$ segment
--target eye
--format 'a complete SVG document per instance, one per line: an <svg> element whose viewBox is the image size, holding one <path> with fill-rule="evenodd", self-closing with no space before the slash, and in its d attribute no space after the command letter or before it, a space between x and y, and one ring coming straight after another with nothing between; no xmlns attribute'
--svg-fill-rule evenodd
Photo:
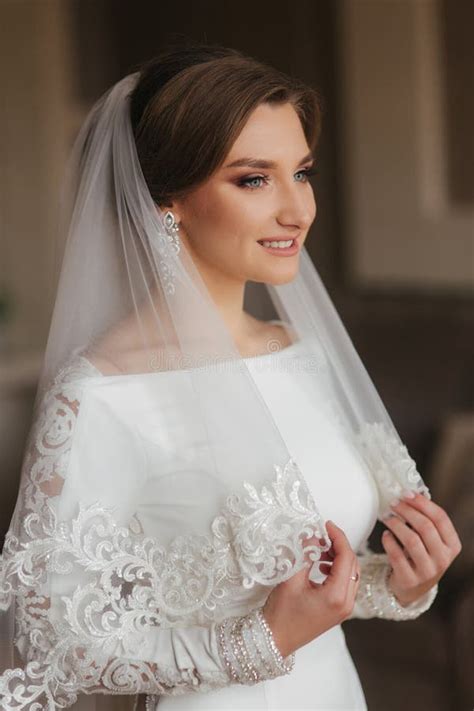
<svg viewBox="0 0 474 711"><path fill-rule="evenodd" d="M253 190L262 186L260 185L251 185L256 181L263 181L268 184L268 175L264 176L253 176L241 179L238 181L238 185L245 188Z"/></svg>
<svg viewBox="0 0 474 711"><path fill-rule="evenodd" d="M308 169L303 169L297 172L296 175L301 174L303 174L306 179L302 182L307 182L308 178L317 174L319 174L319 170L311 168L306 168ZM297 181L300 182L302 181Z"/></svg>
<svg viewBox="0 0 474 711"><path fill-rule="evenodd" d="M244 188L252 190L258 189L263 185L254 183L261 181L268 185L268 175L264 175L262 176L251 176L243 178L238 181L238 185ZM307 182L309 177L317 174L320 172L318 170L310 168L298 170L295 175L301 174L305 176L305 180L299 180L296 182Z"/></svg>

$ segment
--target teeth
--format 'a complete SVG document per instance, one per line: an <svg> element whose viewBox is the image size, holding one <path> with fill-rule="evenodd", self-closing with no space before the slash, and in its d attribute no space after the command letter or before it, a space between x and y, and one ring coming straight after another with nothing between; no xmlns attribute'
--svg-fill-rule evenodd
<svg viewBox="0 0 474 711"><path fill-rule="evenodd" d="M261 244L266 247L279 248L286 248L292 245L294 241L292 238L291 240L283 241L262 241Z"/></svg>

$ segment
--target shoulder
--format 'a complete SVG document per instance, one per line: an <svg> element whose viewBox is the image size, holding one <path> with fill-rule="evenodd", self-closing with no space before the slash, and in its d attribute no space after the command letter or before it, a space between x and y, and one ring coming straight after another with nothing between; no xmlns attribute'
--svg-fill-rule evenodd
<svg viewBox="0 0 474 711"><path fill-rule="evenodd" d="M123 369L118 364L102 354L92 352L88 352L81 355L81 358L86 361L96 370L103 375L118 375L123 374Z"/></svg>

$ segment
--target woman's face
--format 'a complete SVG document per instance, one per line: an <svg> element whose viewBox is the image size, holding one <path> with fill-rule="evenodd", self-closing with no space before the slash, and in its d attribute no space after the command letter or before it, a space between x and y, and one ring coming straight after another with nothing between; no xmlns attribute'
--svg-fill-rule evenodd
<svg viewBox="0 0 474 711"><path fill-rule="evenodd" d="M180 237L185 243L197 265L209 276L223 276L244 283L249 280L274 284L286 283L295 277L298 271L299 253L316 214L316 202L307 174L313 162L298 115L290 103L279 105L261 104L254 110L221 166L202 185L181 201L174 202L171 207L176 219L180 224ZM259 242L289 240L295 238L298 248L294 254L280 252L276 249L267 249Z"/></svg>

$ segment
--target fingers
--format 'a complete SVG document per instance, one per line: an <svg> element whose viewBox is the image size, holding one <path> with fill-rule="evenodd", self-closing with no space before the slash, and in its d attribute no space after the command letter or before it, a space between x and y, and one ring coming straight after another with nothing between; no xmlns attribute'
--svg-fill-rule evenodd
<svg viewBox="0 0 474 711"><path fill-rule="evenodd" d="M398 513L408 522L421 538L429 554L434 557L438 554L441 548L446 546L437 528L434 523L426 514L404 502L391 507L394 511Z"/></svg>
<svg viewBox="0 0 474 711"><path fill-rule="evenodd" d="M333 559L332 549L328 550L321 550L321 547L326 545L327 541L324 537L318 538L315 534L312 537L305 539L303 546L304 550L304 560L307 565L300 576L300 582L304 579L313 587L319 587L324 581L324 576L328 575L330 570L330 564ZM323 563L328 560L329 563ZM311 550L314 546L315 550Z"/></svg>
<svg viewBox="0 0 474 711"><path fill-rule="evenodd" d="M458 555L462 548L460 539L448 515L443 508L422 494L417 494L414 498L404 500L405 503L415 510L423 514L433 523L443 542L453 551L455 555Z"/></svg>
<svg viewBox="0 0 474 711"><path fill-rule="evenodd" d="M387 551L394 561L399 562L400 568L407 568L400 556L408 554L417 573L428 578L443 574L452 561L460 552L462 548L459 538L446 512L432 501L421 495L417 495L414 499L402 500L391 507L397 516L384 519L384 523L394 532L401 543L406 549L402 552L397 543L389 536L384 536L383 540L384 544L388 543Z"/></svg>
<svg viewBox="0 0 474 711"><path fill-rule="evenodd" d="M304 560L307 565L307 567L311 568L316 559L323 559L328 560L322 557L326 555L326 551L321 552L320 548L325 542L323 538L318 538L315 534L309 538L305 539L303 544L304 554Z"/></svg>
<svg viewBox="0 0 474 711"><path fill-rule="evenodd" d="M410 557L413 561L415 567L423 567L426 563L428 552L422 540L417 532L411 528L399 517L388 517L382 520L386 526L393 532L399 541L405 548ZM392 546L394 552L397 552L395 546ZM389 537L390 543L392 541ZM395 538L393 541L395 543Z"/></svg>
<svg viewBox="0 0 474 711"><path fill-rule="evenodd" d="M350 575L354 574L352 572L354 561L354 553L343 530L331 521L327 521L326 525L329 536L333 544L334 552L334 559L328 576L324 584L328 586L339 586L342 581L354 583L350 579Z"/></svg>
<svg viewBox="0 0 474 711"><path fill-rule="evenodd" d="M414 580L414 570L404 551L397 541L394 535L389 531L385 531L382 537L382 542L388 556L393 569L399 571L404 577L408 581Z"/></svg>
<svg viewBox="0 0 474 711"><path fill-rule="evenodd" d="M351 572L349 577L346 582L346 592L345 603L346 615L349 616L353 609L355 600L360 583L360 565L356 555L354 555ZM353 579L357 576L357 580Z"/></svg>

